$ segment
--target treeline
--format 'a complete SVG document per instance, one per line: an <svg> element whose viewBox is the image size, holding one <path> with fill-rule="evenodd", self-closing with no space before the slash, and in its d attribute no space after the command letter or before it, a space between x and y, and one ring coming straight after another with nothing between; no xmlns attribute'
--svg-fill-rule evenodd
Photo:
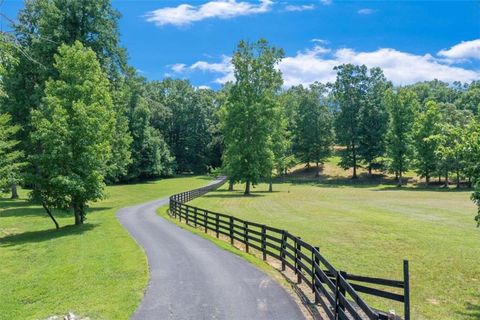
<svg viewBox="0 0 480 320"><path fill-rule="evenodd" d="M236 181L246 183L245 193L249 195L251 186L263 181L271 181L299 163L321 166L337 146L341 156L340 167L352 170L352 178L358 178L357 169L363 167L371 174L378 171L394 173L400 186L404 183L403 174L414 169L428 184L435 178L446 186L453 180L459 188L463 181L469 187L477 183L480 175L480 131L479 126L480 82L447 84L437 80L399 87L387 80L381 69L346 64L336 67L337 77L334 83L317 83L285 89L278 64L283 57L283 50L270 46L264 39L254 43L240 41L232 58L235 80L216 91L196 88L185 80L148 81L127 64L127 51L120 46L118 27L119 13L111 7L110 0L28 0L19 14L11 33L0 33L0 188L11 190L13 198L17 197L16 186L20 184L32 188L31 197L42 205L53 220L52 208L74 210L76 224L84 223L87 203L102 199L105 184L168 176L177 173L204 173L214 169L229 175L231 188ZM480 199L480 193L474 193L473 199Z"/></svg>

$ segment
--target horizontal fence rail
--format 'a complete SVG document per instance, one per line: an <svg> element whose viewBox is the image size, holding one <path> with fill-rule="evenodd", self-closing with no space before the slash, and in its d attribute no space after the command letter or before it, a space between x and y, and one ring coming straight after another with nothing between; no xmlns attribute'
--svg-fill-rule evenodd
<svg viewBox="0 0 480 320"><path fill-rule="evenodd" d="M358 294L361 293L403 303L404 307L404 320L410 320L409 264L406 259L403 264L403 280L393 280L356 275L335 269L321 253L319 247L315 247L284 230L253 222L244 220L228 215L214 212L185 204L190 201L222 186L226 181L226 177L220 177L217 181L207 186L173 195L169 200L169 215L197 228L202 228L205 233L209 230L214 232L217 238L221 235L228 237L232 245L237 241L243 244L247 253L252 248L262 253L263 261L269 256L280 261L282 270L290 269L296 274L298 284L303 282L308 285L315 297L315 304L320 305L330 319L400 319L393 315L370 307ZM402 294L386 290L394 287Z"/></svg>

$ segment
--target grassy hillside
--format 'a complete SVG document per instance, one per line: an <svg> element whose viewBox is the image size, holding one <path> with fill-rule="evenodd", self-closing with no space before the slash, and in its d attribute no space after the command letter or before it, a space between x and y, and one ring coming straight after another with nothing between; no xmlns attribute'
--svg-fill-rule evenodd
<svg viewBox="0 0 480 320"><path fill-rule="evenodd" d="M142 296L148 277L148 271L146 257L136 243L121 226L114 215L118 208L166 196L187 189L205 185L209 179L204 177L187 177L161 180L148 183L114 186L107 188L108 198L92 206L88 213L86 224L80 227L67 226L73 224L73 215L59 212L55 213L62 228L58 232L41 207L34 205L26 200L27 192L22 190L20 200L13 201L0 198L0 319L42 319L52 315L61 315L71 311L79 315L88 316L92 319L127 319L135 309Z"/></svg>
<svg viewBox="0 0 480 320"><path fill-rule="evenodd" d="M268 186L263 184L256 187L250 197L243 197L243 186L237 185L233 193L227 191L225 186L219 190L195 200L191 204L215 211L232 214L241 218L285 229L311 243L319 246L324 255L338 268L357 274L402 279L402 259L410 259L413 319L480 319L480 230L476 228L473 219L475 208L469 199L470 191L445 190L441 188L395 187L391 178L379 177L373 180L361 179L355 184L345 177L345 173L330 163L315 181L309 181L309 176L296 174L290 177L291 181L274 185L274 193L267 193ZM387 310L394 309L401 313L401 305L394 303L385 304L378 300L367 298L373 305Z"/></svg>

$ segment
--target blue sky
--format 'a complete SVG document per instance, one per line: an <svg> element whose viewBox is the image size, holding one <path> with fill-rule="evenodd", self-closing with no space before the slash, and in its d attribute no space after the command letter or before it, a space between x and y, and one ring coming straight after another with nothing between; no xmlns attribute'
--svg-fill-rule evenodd
<svg viewBox="0 0 480 320"><path fill-rule="evenodd" d="M334 77L333 66L342 63L354 63L382 67L388 77L396 84L404 84L436 78L446 81L480 79L480 1L340 1L332 0L290 1L255 0L165 1L136 1L114 0L113 4L121 13L120 27L122 43L128 50L131 64L138 69L141 74L149 79L162 79L167 76L190 79L194 85L218 88L223 82L233 78L229 59L238 41L244 39L253 41L259 38L265 38L272 44L285 50L285 58L279 66L284 75L285 86L310 83L314 81L332 81ZM6 0L1 10L12 18L22 5L22 1Z"/></svg>

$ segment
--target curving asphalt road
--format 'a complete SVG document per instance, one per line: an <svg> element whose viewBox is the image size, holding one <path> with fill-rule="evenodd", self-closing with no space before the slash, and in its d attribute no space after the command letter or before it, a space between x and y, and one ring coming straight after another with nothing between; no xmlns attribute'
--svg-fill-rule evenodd
<svg viewBox="0 0 480 320"><path fill-rule="evenodd" d="M143 204L118 210L117 216L121 223L144 249L147 255L150 271L150 280L144 298L132 318L141 320L156 319L160 320L169 319L181 320L192 319L237 319L242 320L269 319L287 320L304 319L303 315L289 294L277 283L265 274L241 258L218 247L211 242L179 227L158 216L155 211L159 207L168 203L168 197Z"/></svg>

